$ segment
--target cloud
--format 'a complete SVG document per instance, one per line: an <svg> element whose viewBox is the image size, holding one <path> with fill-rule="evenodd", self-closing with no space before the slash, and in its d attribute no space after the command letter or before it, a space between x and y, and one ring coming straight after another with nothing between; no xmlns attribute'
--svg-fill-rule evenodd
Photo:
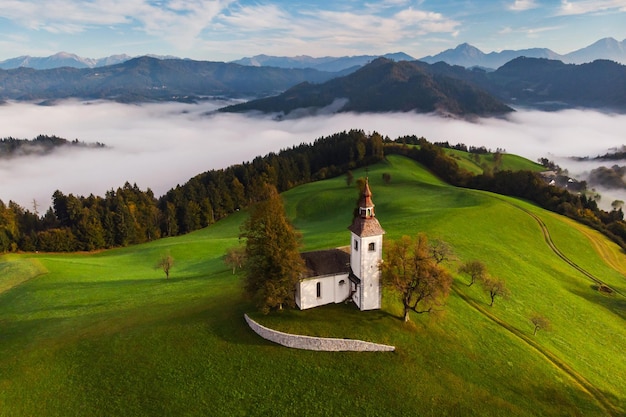
<svg viewBox="0 0 626 417"><path fill-rule="evenodd" d="M626 0L576 0L578 1L561 0L561 6L557 14L560 15L573 15L592 14L603 13L609 11L626 12Z"/></svg>
<svg viewBox="0 0 626 417"><path fill-rule="evenodd" d="M551 113L520 111L505 119L482 119L475 123L412 113L394 114L352 114L320 115L278 122L269 118L234 114L205 114L225 103L125 105L107 102L84 103L67 102L58 106L48 107L22 103L4 105L0 114L0 137L32 138L40 134L55 134L70 140L77 139L84 142L101 142L109 145L109 149L78 149L42 157L27 157L0 161L0 197L5 203L12 199L30 210L34 198L41 207L51 204L51 196L56 189L77 195L103 195L107 191L122 186L127 181L144 189L149 187L159 196L201 172L251 160L255 157L353 128L379 132L392 138L412 134L425 137L429 140L505 149L533 160L543 157L553 159L573 173L590 169L563 158L574 155L580 156L604 154L608 149L622 146L624 138L621 134L626 128L626 116L576 110Z"/></svg>
<svg viewBox="0 0 626 417"><path fill-rule="evenodd" d="M539 7L536 2L535 0L515 0L509 7L510 10L517 11L523 11L533 9Z"/></svg>

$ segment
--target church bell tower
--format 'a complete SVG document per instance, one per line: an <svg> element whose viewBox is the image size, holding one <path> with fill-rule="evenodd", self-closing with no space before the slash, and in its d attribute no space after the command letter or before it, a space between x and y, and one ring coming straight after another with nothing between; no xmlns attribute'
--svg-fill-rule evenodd
<svg viewBox="0 0 626 417"><path fill-rule="evenodd" d="M358 213L353 222L348 228L351 232L351 267L352 273L350 277L353 287L353 300L361 310L381 309L382 288L379 264L382 259L382 249L384 230L376 218L372 196L367 177L364 189L360 199Z"/></svg>

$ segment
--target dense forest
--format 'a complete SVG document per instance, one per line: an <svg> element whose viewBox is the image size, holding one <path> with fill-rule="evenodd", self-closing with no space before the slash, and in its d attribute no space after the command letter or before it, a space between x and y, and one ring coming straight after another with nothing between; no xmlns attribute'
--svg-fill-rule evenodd
<svg viewBox="0 0 626 417"><path fill-rule="evenodd" d="M317 139L311 144L303 144L255 158L254 160L222 169L204 172L157 198L150 189L143 191L136 185L126 184L116 190L111 190L103 197L91 195L87 197L67 195L57 190L53 195L53 206L43 214L27 210L12 201L6 204L0 200L0 252L29 251L87 251L141 243L164 237L187 233L213 223L260 200L264 184L272 184L281 192L301 184L345 174L351 170L381 161L385 154L401 154L418 161L444 180L456 186L485 190L530 200L545 208L568 216L598 229L626 249L626 226L621 208L608 212L599 209L593 199L547 184L539 174L526 171L498 171L474 175L460 168L455 159L446 154L443 144L436 145L415 136L402 137L393 141L376 133L367 134L360 130L352 130ZM471 148L469 152L486 153L485 148Z"/></svg>

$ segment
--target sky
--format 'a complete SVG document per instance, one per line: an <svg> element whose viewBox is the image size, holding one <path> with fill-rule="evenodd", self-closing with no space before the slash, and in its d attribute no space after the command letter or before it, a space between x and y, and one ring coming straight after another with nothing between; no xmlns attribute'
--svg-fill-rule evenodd
<svg viewBox="0 0 626 417"><path fill-rule="evenodd" d="M270 117L226 113L206 114L225 104L208 102L197 105L177 103L161 103L130 105L111 102L89 102L68 101L54 106L40 106L30 103L9 103L3 106L0 116L3 137L32 138L43 133L86 142L107 144L107 149L73 149L46 156L31 156L0 160L0 199L6 203L11 199L32 212L34 199L40 209L49 207L54 190L86 196L90 194L102 196L109 190L123 186L125 182L135 183L142 189L151 188L157 196L203 172L251 160L255 157L304 143L345 130L362 129L366 132L376 131L393 139L405 135L425 136L431 142L448 141L452 144L463 143L469 146L482 146L524 156L534 161L541 157L548 157L573 174L581 174L603 163L575 163L566 157L603 155L613 148L621 148L624 143L624 130L626 115L606 114L594 111L573 110L550 112L520 110L504 118L486 118L471 122L425 114L404 113L366 114L341 113L276 121ZM615 198L626 202L626 189L616 193L599 190L608 209ZM607 163L625 165L626 161Z"/></svg>
<svg viewBox="0 0 626 417"><path fill-rule="evenodd" d="M1 0L0 5L0 60L26 55L47 56L63 51L89 58L98 58L124 53L133 56L149 54L168 55L199 60L228 61L260 54L283 56L309 55L316 56L374 55L402 51L416 58L432 55L465 42L469 43L485 52L536 47L545 47L562 54L577 50L605 37L612 37L620 41L626 39L626 0L323 0L315 1L281 0Z"/></svg>

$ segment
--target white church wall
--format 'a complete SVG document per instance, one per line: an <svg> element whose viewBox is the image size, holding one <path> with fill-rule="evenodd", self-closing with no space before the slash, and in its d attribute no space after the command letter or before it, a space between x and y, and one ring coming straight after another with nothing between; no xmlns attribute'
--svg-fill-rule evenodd
<svg viewBox="0 0 626 417"><path fill-rule="evenodd" d="M331 303L338 303L344 301L349 295L349 289L348 274L337 274L335 275L329 275L321 277L314 277L307 279L301 281L297 287L296 292L296 302L300 309L307 309ZM343 285L339 285L341 280L345 281ZM319 298L318 295L318 283L319 285Z"/></svg>
<svg viewBox="0 0 626 417"><path fill-rule="evenodd" d="M379 261L382 257L382 235L377 236L367 237L361 238L361 268L360 275L362 290L362 301L360 307L361 310L381 309L381 297Z"/></svg>

